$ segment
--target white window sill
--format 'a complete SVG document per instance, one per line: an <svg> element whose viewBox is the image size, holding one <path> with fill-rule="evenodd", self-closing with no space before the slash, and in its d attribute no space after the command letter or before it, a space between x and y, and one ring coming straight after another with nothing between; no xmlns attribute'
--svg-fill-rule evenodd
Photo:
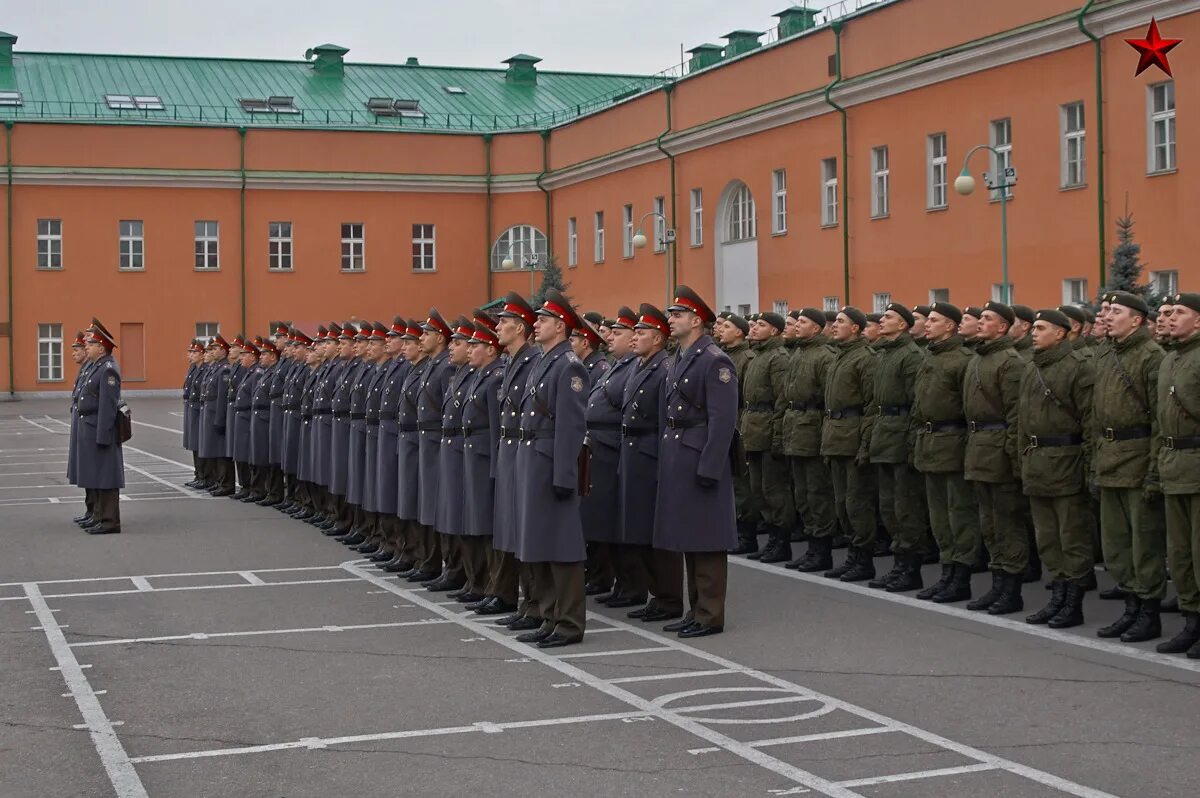
<svg viewBox="0 0 1200 798"><path fill-rule="evenodd" d="M886 214L873 215L869 217L871 221L881 220L885 220L890 218L890 213L884 213Z"/></svg>
<svg viewBox="0 0 1200 798"><path fill-rule="evenodd" d="M693 243L689 245L690 250L691 249L699 249L703 248L704 244L702 243Z"/></svg>
<svg viewBox="0 0 1200 798"><path fill-rule="evenodd" d="M365 268L351 269L343 268L339 271L344 274L354 274L365 273Z"/></svg>
<svg viewBox="0 0 1200 798"><path fill-rule="evenodd" d="M1062 192L1067 192L1074 191L1087 188L1089 184L1085 183L1073 184L1060 186L1059 191Z"/></svg>
<svg viewBox="0 0 1200 798"><path fill-rule="evenodd" d="M790 232L786 229L782 230L778 230L771 233L772 237L779 237L786 236Z"/></svg>
<svg viewBox="0 0 1200 798"><path fill-rule="evenodd" d="M948 203L947 205L936 206L932 206L926 207L925 211L929 213L946 212L949 208Z"/></svg>
<svg viewBox="0 0 1200 798"><path fill-rule="evenodd" d="M281 273L285 274L294 272L294 268L274 268L268 267L268 273Z"/></svg>
<svg viewBox="0 0 1200 798"><path fill-rule="evenodd" d="M415 268L411 270L413 274L433 274L437 273L437 268L427 269L419 269Z"/></svg>
<svg viewBox="0 0 1200 798"><path fill-rule="evenodd" d="M119 267L117 271L124 273L140 273L145 271L145 266L139 268L129 267Z"/></svg>
<svg viewBox="0 0 1200 798"><path fill-rule="evenodd" d="M49 379L45 379L39 378L35 381L39 384L48 384L61 383L65 382L65 378Z"/></svg>
<svg viewBox="0 0 1200 798"><path fill-rule="evenodd" d="M839 226L837 222L832 222L830 223L823 223L820 225L820 229L835 229Z"/></svg>
<svg viewBox="0 0 1200 798"><path fill-rule="evenodd" d="M600 259L598 260L594 260L594 265L602 265L606 262L605 261L604 259Z"/></svg>
<svg viewBox="0 0 1200 798"><path fill-rule="evenodd" d="M1178 170L1175 168L1170 169L1154 171L1148 171L1146 175L1148 177L1156 177L1176 174Z"/></svg>
<svg viewBox="0 0 1200 798"><path fill-rule="evenodd" d="M52 272L60 272L64 270L64 267L60 266L59 267L43 266L35 266L35 271Z"/></svg>
<svg viewBox="0 0 1200 798"><path fill-rule="evenodd" d="M996 204L1000 203L1003 200L998 196L994 198L989 197L989 203ZM1013 195L1008 195L1003 201L1010 203L1014 202L1015 196Z"/></svg>
<svg viewBox="0 0 1200 798"><path fill-rule="evenodd" d="M221 272L220 268L194 267L193 270L195 272L206 273L210 273Z"/></svg>

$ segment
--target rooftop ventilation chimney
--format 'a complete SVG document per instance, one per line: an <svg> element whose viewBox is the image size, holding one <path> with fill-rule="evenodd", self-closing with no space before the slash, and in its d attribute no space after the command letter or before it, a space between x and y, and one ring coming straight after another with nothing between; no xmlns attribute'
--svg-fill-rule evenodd
<svg viewBox="0 0 1200 798"><path fill-rule="evenodd" d="M506 76L506 83L520 85L535 85L537 81L537 74L535 65L543 59L527 54L517 54L502 62L508 65Z"/></svg>
<svg viewBox="0 0 1200 798"><path fill-rule="evenodd" d="M19 38L16 35L0 31L0 67L11 67L13 64L13 47Z"/></svg>
<svg viewBox="0 0 1200 798"><path fill-rule="evenodd" d="M691 56L688 63L688 71L693 72L721 62L725 50L721 46L709 43L705 43L697 46L687 51Z"/></svg>
<svg viewBox="0 0 1200 798"><path fill-rule="evenodd" d="M316 72L323 74L342 75L344 70L344 55L349 52L348 48L326 43L309 49L305 54L306 60L313 60L313 67Z"/></svg>
<svg viewBox="0 0 1200 798"><path fill-rule="evenodd" d="M723 36L728 42L725 51L725 57L730 58L757 49L761 46L760 38L764 33L745 30L737 30Z"/></svg>
<svg viewBox="0 0 1200 798"><path fill-rule="evenodd" d="M406 59L405 64L407 66L420 66L419 58L410 56Z"/></svg>
<svg viewBox="0 0 1200 798"><path fill-rule="evenodd" d="M779 39L784 39L802 32L816 27L815 17L820 11L802 6L792 6L774 15L779 19Z"/></svg>

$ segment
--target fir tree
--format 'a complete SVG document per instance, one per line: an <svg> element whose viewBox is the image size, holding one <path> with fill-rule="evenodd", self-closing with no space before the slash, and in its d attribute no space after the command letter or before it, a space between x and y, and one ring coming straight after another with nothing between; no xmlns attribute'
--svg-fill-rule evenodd
<svg viewBox="0 0 1200 798"><path fill-rule="evenodd" d="M1120 290L1148 297L1150 286L1140 283L1143 267L1140 261L1140 245L1135 242L1133 230L1134 224L1132 214L1127 211L1125 215L1116 220L1118 244L1114 249L1108 268L1108 285L1106 290Z"/></svg>
<svg viewBox="0 0 1200 798"><path fill-rule="evenodd" d="M531 305L535 308L540 308L545 301L547 289L556 289L565 295L568 284L563 281L563 275L555 255L550 255L547 259L543 272L541 285L537 292L531 299Z"/></svg>

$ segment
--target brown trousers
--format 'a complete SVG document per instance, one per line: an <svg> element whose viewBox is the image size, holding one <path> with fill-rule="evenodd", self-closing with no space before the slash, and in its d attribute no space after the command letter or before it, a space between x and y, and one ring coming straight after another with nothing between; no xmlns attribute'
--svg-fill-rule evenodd
<svg viewBox="0 0 1200 798"><path fill-rule="evenodd" d="M538 597L538 604L543 620L542 631L551 631L569 639L583 638L585 627L585 595L584 562L570 563L536 563L532 565L537 574L537 580L543 588Z"/></svg>
<svg viewBox="0 0 1200 798"><path fill-rule="evenodd" d="M487 544L489 552L489 574L487 594L496 597L510 605L516 605L518 600L520 577L520 569L517 561L512 553L492 548L490 539Z"/></svg>
<svg viewBox="0 0 1200 798"><path fill-rule="evenodd" d="M517 611L527 617L540 618L539 596L543 587L539 580L539 574L534 565L515 560L518 564L519 585L522 599Z"/></svg>
<svg viewBox="0 0 1200 798"><path fill-rule="evenodd" d="M439 536L431 527L411 521L419 541L419 549L418 562L419 570L429 573L441 573L442 562L441 542Z"/></svg>
<svg viewBox="0 0 1200 798"><path fill-rule="evenodd" d="M626 595L650 595L650 605L672 613L683 612L684 559L681 553L657 549L647 545L622 545L621 552L624 564L623 573L627 580L624 591Z"/></svg>
<svg viewBox="0 0 1200 798"><path fill-rule="evenodd" d="M102 525L120 527L121 525L119 506L119 489L96 489L92 491L94 504L92 517L98 520Z"/></svg>
<svg viewBox="0 0 1200 798"><path fill-rule="evenodd" d="M709 626L723 627L725 622L725 602L727 587L727 552L688 552L684 553L689 601L690 608L687 616L696 622Z"/></svg>
<svg viewBox="0 0 1200 798"><path fill-rule="evenodd" d="M488 564L491 551L491 536L458 536L457 543L462 569L465 575L467 589L472 593L486 595L490 582Z"/></svg>
<svg viewBox="0 0 1200 798"><path fill-rule="evenodd" d="M462 559L462 545L463 537L458 535L439 534L441 545L441 552L445 563L442 572L448 579L459 580L465 578L465 574Z"/></svg>

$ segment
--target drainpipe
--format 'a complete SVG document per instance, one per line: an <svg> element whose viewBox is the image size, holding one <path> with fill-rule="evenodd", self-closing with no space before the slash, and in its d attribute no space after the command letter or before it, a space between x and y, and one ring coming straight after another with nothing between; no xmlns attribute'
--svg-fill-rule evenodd
<svg viewBox="0 0 1200 798"><path fill-rule="evenodd" d="M13 135L14 123L10 120L5 120L5 142L7 189L6 213L7 217L6 256L7 282L7 319L9 327L9 340L7 364L10 396L15 397L15 324L13 318L14 301L13 292L14 288L13 269L13 173L11 139Z"/></svg>
<svg viewBox="0 0 1200 798"><path fill-rule="evenodd" d="M831 91L843 80L841 52L841 34L844 24L841 20L833 20L830 25L835 37L835 50L836 76L824 89L824 100L841 115L842 172L841 187L841 204L843 243L843 276L845 304L850 305L850 219L848 190L849 186L848 173L848 120L846 110L831 98Z"/></svg>
<svg viewBox="0 0 1200 798"><path fill-rule="evenodd" d="M669 160L671 211L670 225L672 230L678 230L676 223L676 157L664 148L662 142L665 136L672 132L672 101L673 83L666 83L663 88L666 101L666 127L656 139L656 147ZM670 244L670 269L668 280L666 301L669 305L674 300L674 290L677 283L677 241Z"/></svg>
<svg viewBox="0 0 1200 798"><path fill-rule="evenodd" d="M488 133L483 135L483 140L485 151L485 226L486 230L485 251L486 292L488 301L493 300L493 278L491 266L491 254L493 235L493 207L492 184L492 134Z"/></svg>
<svg viewBox="0 0 1200 798"><path fill-rule="evenodd" d="M1096 0L1088 0L1078 13L1076 20L1080 31L1094 43L1094 64L1096 95L1095 112L1097 136L1097 179L1098 183L1097 204L1097 215L1099 250L1099 285L1102 289L1107 283L1106 264L1107 251L1106 244L1105 198L1105 144L1104 131L1102 65L1101 40L1085 26L1085 16Z"/></svg>
<svg viewBox="0 0 1200 798"><path fill-rule="evenodd" d="M542 181L549 170L548 147L549 149L550 129L544 129L539 132L542 140L542 170L538 175L535 182L538 188L544 194L545 208L545 220L548 258L552 256L553 250L552 215L551 194L543 185Z"/></svg>
<svg viewBox="0 0 1200 798"><path fill-rule="evenodd" d="M247 130L244 126L238 128L239 138L240 203L240 222L239 226L240 244L240 314L241 324L240 329L244 335L247 328L246 318L247 300L246 275L246 184L245 147Z"/></svg>

